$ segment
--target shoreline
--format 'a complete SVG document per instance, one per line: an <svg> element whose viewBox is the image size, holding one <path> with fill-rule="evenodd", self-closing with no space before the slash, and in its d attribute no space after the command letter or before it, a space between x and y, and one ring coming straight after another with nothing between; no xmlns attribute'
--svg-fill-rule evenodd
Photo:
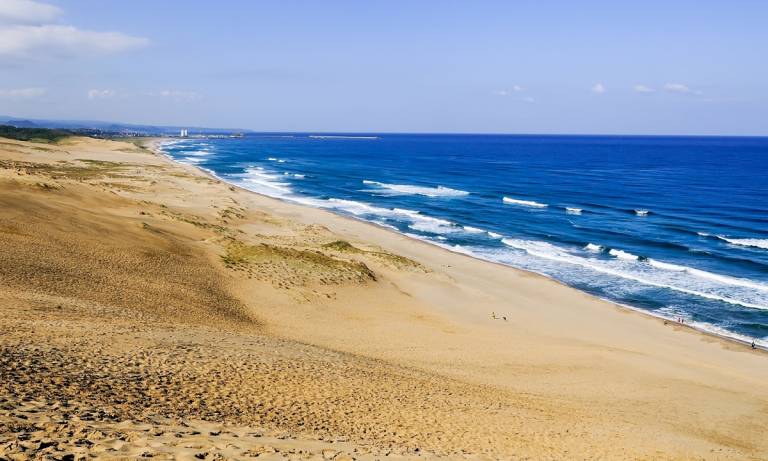
<svg viewBox="0 0 768 461"><path fill-rule="evenodd" d="M432 249L436 249L472 259L472 260L490 264L510 270L539 277L560 286L609 304L614 308L639 314L646 318L665 324L684 328L688 331L747 347L749 351L768 353L768 342L758 338L749 339L737 333L728 334L708 329L693 323L681 323L671 318L645 310L641 308L617 302L573 287L546 274L520 268L474 255L466 252L456 251L439 244L427 241L374 222L321 207L314 207L308 204L282 197L272 196L253 191L237 184L227 181L210 170L194 164L182 162L174 158L162 150L161 143L174 138L148 138L145 147L155 154L183 167L192 169L212 179L251 194L299 207L305 207L329 213L339 218L352 220L408 239L414 242L427 245ZM750 348L753 340L756 348Z"/></svg>

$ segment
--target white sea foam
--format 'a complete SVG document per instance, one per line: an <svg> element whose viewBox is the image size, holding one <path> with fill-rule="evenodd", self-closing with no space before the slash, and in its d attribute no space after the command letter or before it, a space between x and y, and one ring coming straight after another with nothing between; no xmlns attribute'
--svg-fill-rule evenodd
<svg viewBox="0 0 768 461"><path fill-rule="evenodd" d="M703 237L707 237L711 235L709 233L701 232L697 232L698 235Z"/></svg>
<svg viewBox="0 0 768 461"><path fill-rule="evenodd" d="M455 244L457 245L453 245L446 243L442 243L438 241L430 240L426 239L428 241L440 247L448 250L454 252L474 257L478 257L478 254L470 248L461 245ZM421 238L419 238L424 241L425 239Z"/></svg>
<svg viewBox="0 0 768 461"><path fill-rule="evenodd" d="M705 279L728 285L745 287L761 291L768 292L768 284L761 283L746 279L719 274L685 266L663 262L652 259L648 259L648 263L653 266L660 269L676 272L684 272L699 278Z"/></svg>
<svg viewBox="0 0 768 461"><path fill-rule="evenodd" d="M158 144L159 148L170 147L181 143L185 141L179 140L167 140Z"/></svg>
<svg viewBox="0 0 768 461"><path fill-rule="evenodd" d="M298 179L304 179L306 177L305 174L293 174L294 177Z"/></svg>
<svg viewBox="0 0 768 461"><path fill-rule="evenodd" d="M240 186L253 191L267 195L280 197L284 197L291 193L290 183L281 182L282 176L265 172L263 168L259 167L248 167L243 173L232 175L232 176Z"/></svg>
<svg viewBox="0 0 768 461"><path fill-rule="evenodd" d="M393 208L392 211L397 214L409 217L414 218L421 215L419 211L409 210L410 209Z"/></svg>
<svg viewBox="0 0 768 461"><path fill-rule="evenodd" d="M507 203L517 205L531 207L540 208L544 208L549 205L541 203L535 201L523 200L511 198L506 196L502 199L504 203Z"/></svg>
<svg viewBox="0 0 768 461"><path fill-rule="evenodd" d="M706 322L693 321L687 320L686 323L696 329L703 331L712 333L724 337L736 339L749 345L753 340L756 346L768 348L768 336L760 339L751 337L730 331L726 329L710 323Z"/></svg>
<svg viewBox="0 0 768 461"><path fill-rule="evenodd" d="M588 243L584 248L586 250L592 252L598 253L602 251L604 247L592 243Z"/></svg>
<svg viewBox="0 0 768 461"><path fill-rule="evenodd" d="M446 234L450 233L461 232L462 228L449 221L437 218L430 217L422 215L414 218L414 222L407 227L415 230L437 234Z"/></svg>
<svg viewBox="0 0 768 461"><path fill-rule="evenodd" d="M717 237L722 240L734 245L749 247L764 249L768 249L768 239L746 238L731 238L719 235Z"/></svg>
<svg viewBox="0 0 768 461"><path fill-rule="evenodd" d="M567 207L566 208L566 213L568 214L581 215L583 210L579 208Z"/></svg>
<svg viewBox="0 0 768 461"><path fill-rule="evenodd" d="M208 168L207 168L199 166L196 167L204 171L213 177L223 181L223 179L216 174L216 172Z"/></svg>
<svg viewBox="0 0 768 461"><path fill-rule="evenodd" d="M327 200L329 207L339 209L355 215L386 215L390 213L388 209L376 207L360 202L349 200L332 198Z"/></svg>
<svg viewBox="0 0 768 461"><path fill-rule="evenodd" d="M763 290L754 287L763 285L753 281L731 278L723 279L714 274L709 273L701 274L698 270L690 268L672 271L668 265L661 270L648 261L620 258L613 260L605 260L581 257L546 242L517 239L504 239L501 241L508 246L525 252L530 255L556 262L579 266L590 271L620 278L648 286L668 289L682 293L708 299L756 309L768 310L768 298ZM535 266L529 265L525 267L536 270Z"/></svg>
<svg viewBox="0 0 768 461"><path fill-rule="evenodd" d="M180 151L179 154L190 156L202 157L210 155L212 152L208 150L202 149L198 150L196 150Z"/></svg>
<svg viewBox="0 0 768 461"><path fill-rule="evenodd" d="M627 260L638 260L639 258L638 256L618 249L610 249L609 254L617 258Z"/></svg>
<svg viewBox="0 0 768 461"><path fill-rule="evenodd" d="M638 209L634 210L634 211L637 216L646 216L649 214L649 210Z"/></svg>
<svg viewBox="0 0 768 461"><path fill-rule="evenodd" d="M378 225L388 228L392 230L400 232L398 231L400 230L396 227L383 221L379 220L375 220L371 222L373 222Z"/></svg>
<svg viewBox="0 0 768 461"><path fill-rule="evenodd" d="M376 217L395 220L407 223L409 228L415 230L435 234L447 234L459 232L464 232L463 228L450 221L425 215L418 211L406 209L396 208L391 209L379 207L356 201L341 199L331 198L327 200L308 199L301 199L296 201L314 206L334 209L362 217Z"/></svg>
<svg viewBox="0 0 768 461"><path fill-rule="evenodd" d="M474 234L481 233L485 233L485 230L470 226L463 226L463 228L466 232L471 233L476 233Z"/></svg>
<svg viewBox="0 0 768 461"><path fill-rule="evenodd" d="M376 181L366 180L361 181L367 185L371 185L381 189L381 191L394 194L411 195L422 195L430 197L451 197L466 196L470 192L454 189L440 185L436 187L430 187L402 184L389 184Z"/></svg>
<svg viewBox="0 0 768 461"><path fill-rule="evenodd" d="M502 235L494 232L488 231L488 235L492 238L498 239L502 238Z"/></svg>

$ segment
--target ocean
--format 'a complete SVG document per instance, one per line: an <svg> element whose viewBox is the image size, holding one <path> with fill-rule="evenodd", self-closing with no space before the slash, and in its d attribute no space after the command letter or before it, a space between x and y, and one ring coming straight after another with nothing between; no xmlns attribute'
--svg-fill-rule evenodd
<svg viewBox="0 0 768 461"><path fill-rule="evenodd" d="M583 291L673 321L681 318L698 328L768 346L768 138L714 137L363 134L264 133L224 139L192 138L170 140L163 145L164 152L177 161L199 166L224 180L259 193L366 220L450 250L542 274Z"/></svg>

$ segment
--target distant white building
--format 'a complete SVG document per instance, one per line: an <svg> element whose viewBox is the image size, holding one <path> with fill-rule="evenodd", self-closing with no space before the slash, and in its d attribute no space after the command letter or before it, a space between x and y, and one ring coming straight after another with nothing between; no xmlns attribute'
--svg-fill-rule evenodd
<svg viewBox="0 0 768 461"><path fill-rule="evenodd" d="M186 129L181 129L180 132L180 137L188 137L188 130Z"/></svg>

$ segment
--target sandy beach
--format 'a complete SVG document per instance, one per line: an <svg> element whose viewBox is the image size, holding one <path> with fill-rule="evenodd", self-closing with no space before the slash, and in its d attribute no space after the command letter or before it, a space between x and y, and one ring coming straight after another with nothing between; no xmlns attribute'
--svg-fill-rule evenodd
<svg viewBox="0 0 768 461"><path fill-rule="evenodd" d="M158 458L163 459L432 459L768 459L768 356L765 352L628 310L540 276L448 251L360 221L266 197L223 183L190 166L177 164L154 151L157 139L132 143L70 137L55 145L0 139L0 459Z"/></svg>

